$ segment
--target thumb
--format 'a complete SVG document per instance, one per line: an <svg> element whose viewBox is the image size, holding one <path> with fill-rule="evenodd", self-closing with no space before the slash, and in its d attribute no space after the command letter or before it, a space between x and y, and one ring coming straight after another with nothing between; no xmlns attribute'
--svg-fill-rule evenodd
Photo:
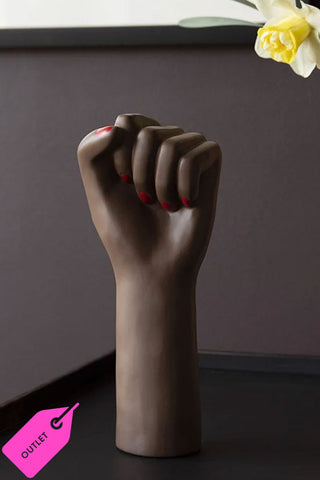
<svg viewBox="0 0 320 480"><path fill-rule="evenodd" d="M103 153L112 153L119 147L123 139L124 130L116 126L109 126L107 127L103 127L93 131L86 135L81 141L77 150L77 156L81 170L91 166L89 164L98 156Z"/></svg>

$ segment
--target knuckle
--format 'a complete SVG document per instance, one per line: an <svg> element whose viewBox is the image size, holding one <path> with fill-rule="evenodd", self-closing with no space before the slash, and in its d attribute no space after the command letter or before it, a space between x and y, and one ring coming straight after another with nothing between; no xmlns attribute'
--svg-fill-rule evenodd
<svg viewBox="0 0 320 480"><path fill-rule="evenodd" d="M177 154L177 144L172 137L169 137L162 142L161 147L161 152L166 155L173 155Z"/></svg>
<svg viewBox="0 0 320 480"><path fill-rule="evenodd" d="M214 159L218 158L217 159L221 160L222 156L222 152L220 147L218 143L214 141L209 141L207 142L209 150L211 154L214 158Z"/></svg>
<svg viewBox="0 0 320 480"><path fill-rule="evenodd" d="M180 159L180 167L186 167L190 162L190 155L189 155L186 153L182 155Z"/></svg>
<svg viewBox="0 0 320 480"><path fill-rule="evenodd" d="M130 129L131 126L132 128L133 123L132 114L119 114L116 119L115 124L116 125L125 129Z"/></svg>
<svg viewBox="0 0 320 480"><path fill-rule="evenodd" d="M137 140L139 143L142 142L147 142L148 144L152 144L156 142L157 142L158 138L156 129L154 127L150 126L146 126L140 130L137 136Z"/></svg>
<svg viewBox="0 0 320 480"><path fill-rule="evenodd" d="M198 142L202 143L207 141L206 137L201 133L197 132L190 132L190 136L192 135L195 141Z"/></svg>
<svg viewBox="0 0 320 480"><path fill-rule="evenodd" d="M179 165L179 169L180 173L183 173L188 174L192 169L193 168L194 169L196 165L196 163L193 158L190 154L186 153L180 159Z"/></svg>
<svg viewBox="0 0 320 480"><path fill-rule="evenodd" d="M129 113L125 114L121 114L117 116L115 124L118 126L136 133L146 126L153 125L159 125L157 121L145 116L138 113Z"/></svg>

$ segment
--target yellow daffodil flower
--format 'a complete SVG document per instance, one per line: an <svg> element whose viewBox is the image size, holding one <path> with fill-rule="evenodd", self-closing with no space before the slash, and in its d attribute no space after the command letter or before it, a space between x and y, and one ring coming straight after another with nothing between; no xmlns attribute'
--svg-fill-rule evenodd
<svg viewBox="0 0 320 480"><path fill-rule="evenodd" d="M258 30L255 46L255 50L258 55L263 58L271 58L276 61L289 64L295 73L304 77L308 77L316 66L320 69L320 39L319 35L320 27L320 10L301 1L301 8L297 8L295 0L250 0L263 15L267 20L264 26Z"/></svg>

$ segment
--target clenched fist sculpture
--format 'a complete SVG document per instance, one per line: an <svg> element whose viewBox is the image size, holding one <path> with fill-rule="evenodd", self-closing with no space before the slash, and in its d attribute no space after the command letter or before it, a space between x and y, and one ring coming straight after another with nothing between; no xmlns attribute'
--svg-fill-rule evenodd
<svg viewBox="0 0 320 480"><path fill-rule="evenodd" d="M186 133L178 126L161 126L157 121L139 114L123 114L118 116L114 125L91 132L82 140L78 148L78 157L81 174L93 222L112 263L116 282L116 444L119 449L138 455L162 457L183 455L197 451L201 448L201 415L199 391L196 328L195 289L198 272L209 242L214 220L221 163L221 152L219 146L198 133Z"/></svg>

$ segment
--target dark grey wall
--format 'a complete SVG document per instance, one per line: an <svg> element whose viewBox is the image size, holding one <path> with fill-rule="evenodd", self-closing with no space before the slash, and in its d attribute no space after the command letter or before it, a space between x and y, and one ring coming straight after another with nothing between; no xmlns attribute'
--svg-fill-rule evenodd
<svg viewBox="0 0 320 480"><path fill-rule="evenodd" d="M295 76L287 66L259 59L250 48L210 48L162 48L74 50L4 51L0 52L1 158L0 195L1 243L0 403L63 374L110 351L114 346L115 292L110 264L91 223L78 171L75 154L78 141L90 130L113 122L119 112L139 112L156 118L163 123L177 124L190 131L202 131L209 139L218 139L225 154L214 237L200 275L198 289L198 323L199 345L201 349L220 351L320 355L320 227L319 212L320 188L319 113L320 92L318 71L308 81Z"/></svg>

